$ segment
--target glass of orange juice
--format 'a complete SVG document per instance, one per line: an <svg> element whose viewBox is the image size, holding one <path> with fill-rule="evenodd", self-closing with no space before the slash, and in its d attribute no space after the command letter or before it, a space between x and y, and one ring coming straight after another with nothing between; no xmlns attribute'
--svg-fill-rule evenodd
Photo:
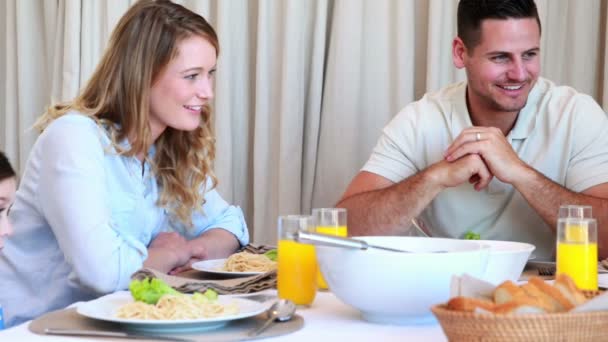
<svg viewBox="0 0 608 342"><path fill-rule="evenodd" d="M595 219L591 218L591 207L587 206L561 206L557 226L557 241L556 266L558 274L564 273L569 275L580 289L589 290L597 290L598 286L598 256L597 233L597 223Z"/></svg>
<svg viewBox="0 0 608 342"><path fill-rule="evenodd" d="M347 236L347 210L344 208L316 208L311 211L316 223L316 232L318 233L331 235L345 237ZM319 269L317 276L317 286L321 289L327 289L328 286Z"/></svg>
<svg viewBox="0 0 608 342"><path fill-rule="evenodd" d="M278 238L277 257L278 261L277 276L277 286L279 298L292 300L296 305L303 306L309 306L314 300L316 293L316 281L317 267L315 250L313 245L299 243L294 240L294 232L300 231L315 232L315 227L314 218L311 216L295 215L288 215L278 217Z"/></svg>

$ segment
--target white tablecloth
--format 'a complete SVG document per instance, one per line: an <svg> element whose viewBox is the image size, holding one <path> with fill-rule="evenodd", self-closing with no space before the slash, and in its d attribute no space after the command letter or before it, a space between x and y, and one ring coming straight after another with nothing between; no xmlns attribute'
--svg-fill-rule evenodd
<svg viewBox="0 0 608 342"><path fill-rule="evenodd" d="M447 340L440 326L436 324L417 326L399 326L374 324L363 321L358 311L342 303L331 292L319 292L312 306L298 311L305 321L305 326L295 333L265 340L270 341L299 341L312 342L320 340L351 341L441 341ZM89 341L86 337L79 338L71 337L37 335L30 332L27 327L29 322L0 332L0 341L39 341L43 342L64 341Z"/></svg>

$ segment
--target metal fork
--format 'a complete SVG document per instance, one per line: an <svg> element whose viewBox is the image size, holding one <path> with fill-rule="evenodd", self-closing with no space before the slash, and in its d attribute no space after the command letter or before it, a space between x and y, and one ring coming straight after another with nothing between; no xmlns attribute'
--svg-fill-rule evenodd
<svg viewBox="0 0 608 342"><path fill-rule="evenodd" d="M537 271L540 276L554 276L556 271L556 268L554 267L538 267Z"/></svg>
<svg viewBox="0 0 608 342"><path fill-rule="evenodd" d="M537 268L538 272L539 275L544 276L554 276L556 272L556 267L552 266L541 266ZM605 259L599 262L598 273L602 274L603 273L608 273L608 259Z"/></svg>

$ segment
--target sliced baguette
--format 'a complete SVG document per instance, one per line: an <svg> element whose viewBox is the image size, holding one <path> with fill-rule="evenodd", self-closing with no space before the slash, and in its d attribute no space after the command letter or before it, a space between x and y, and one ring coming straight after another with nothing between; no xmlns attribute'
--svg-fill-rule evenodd
<svg viewBox="0 0 608 342"><path fill-rule="evenodd" d="M539 306L537 301L531 298L519 297L520 298L496 306L492 312L496 314L532 314L545 313L547 312L544 307Z"/></svg>
<svg viewBox="0 0 608 342"><path fill-rule="evenodd" d="M565 310L564 306L557 300L546 293L540 290L537 286L532 283L527 283L521 286L521 287L526 293L538 303L538 306L543 308L547 312L559 312Z"/></svg>
<svg viewBox="0 0 608 342"><path fill-rule="evenodd" d="M447 304L447 309L452 310L469 312L473 312L479 308L488 311L493 311L497 305L495 303L487 299L465 297L459 296L461 297L455 297L449 300Z"/></svg>
<svg viewBox="0 0 608 342"><path fill-rule="evenodd" d="M564 274L558 274L555 279L554 286L557 289L575 306L583 303L587 301L586 297L584 295L578 288L572 279L568 276Z"/></svg>
<svg viewBox="0 0 608 342"><path fill-rule="evenodd" d="M565 311L571 310L575 305L572 301L565 296L559 289L547 283L542 279L538 277L532 277L527 281L534 285L539 289L560 303Z"/></svg>
<svg viewBox="0 0 608 342"><path fill-rule="evenodd" d="M515 284L511 281L505 281L496 288L493 295L495 304L500 305L509 302L513 300L517 297L523 297L527 296L524 290Z"/></svg>

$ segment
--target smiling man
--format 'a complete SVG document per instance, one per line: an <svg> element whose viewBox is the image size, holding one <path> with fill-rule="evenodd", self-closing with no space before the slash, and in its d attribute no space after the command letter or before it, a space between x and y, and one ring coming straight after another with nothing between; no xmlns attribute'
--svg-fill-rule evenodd
<svg viewBox="0 0 608 342"><path fill-rule="evenodd" d="M602 228L608 221L608 121L603 109L590 97L540 77L540 45L541 27L536 6L532 0L461 0L458 6L458 35L453 41L453 59L455 66L466 70L467 81L450 85L407 106L386 126L370 158L358 175L354 178L337 206L349 209L349 230L352 235L406 235L413 217L421 217L433 236L461 238L468 229L479 233L482 239L510 240L533 243L540 258L551 258L554 252L557 214L560 204L591 204L600 228L598 234L600 256L608 257L608 231Z"/></svg>

